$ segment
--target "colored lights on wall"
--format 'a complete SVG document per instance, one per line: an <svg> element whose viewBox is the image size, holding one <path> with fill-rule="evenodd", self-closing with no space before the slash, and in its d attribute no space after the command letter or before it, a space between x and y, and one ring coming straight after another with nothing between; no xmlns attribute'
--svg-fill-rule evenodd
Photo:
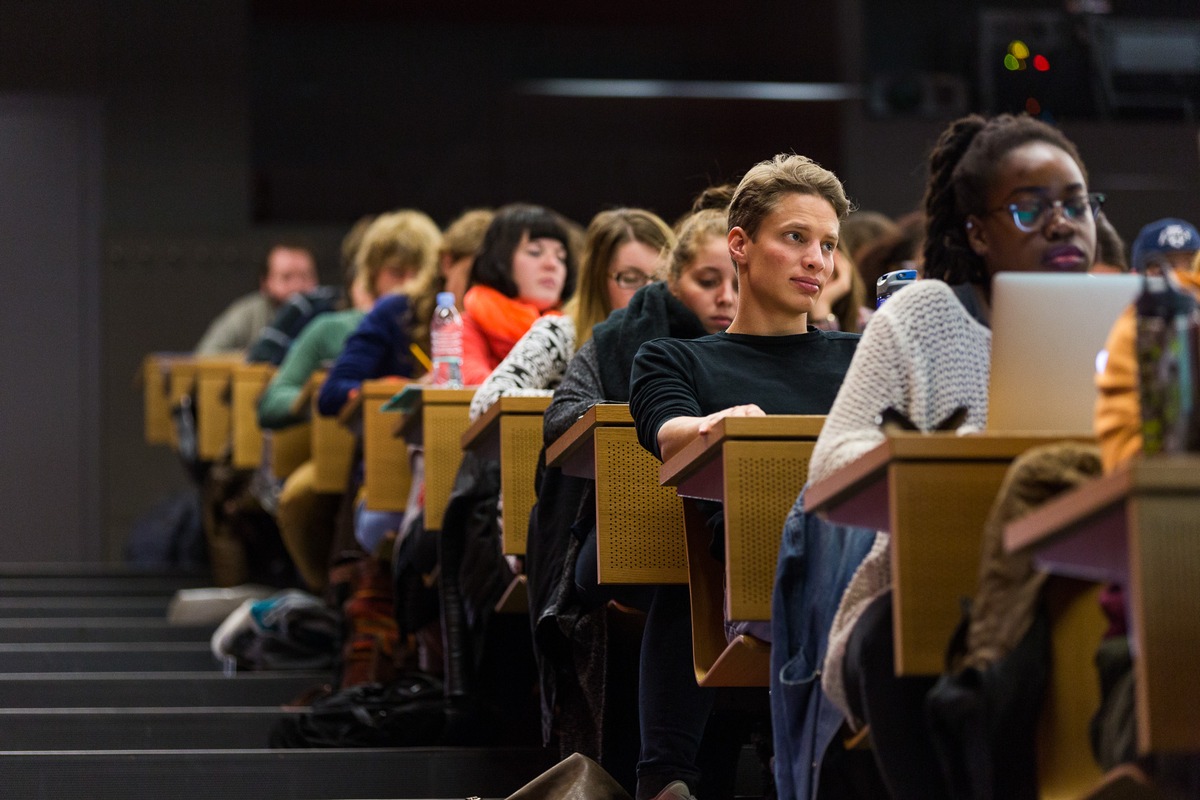
<svg viewBox="0 0 1200 800"><path fill-rule="evenodd" d="M1011 72L1025 71L1031 62L1035 72L1048 72L1050 68L1049 60L1043 54L1032 54L1027 44L1020 40L1013 40L1009 45L1003 61L1005 68ZM1035 97L1029 96L1025 104L1025 111L1032 116L1040 116L1043 111L1041 103Z"/></svg>
<svg viewBox="0 0 1200 800"><path fill-rule="evenodd" d="M1027 69L1031 54L1029 47L1023 41L1015 40L1009 44L1007 53L1004 58L1004 67L1010 71L1022 71ZM1050 68L1049 60L1043 55L1037 54L1032 57L1033 68L1040 72L1047 72Z"/></svg>

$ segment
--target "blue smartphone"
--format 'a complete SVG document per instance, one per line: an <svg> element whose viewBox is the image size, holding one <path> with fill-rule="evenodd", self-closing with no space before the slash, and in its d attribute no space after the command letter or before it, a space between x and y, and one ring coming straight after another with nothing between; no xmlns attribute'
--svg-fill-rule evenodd
<svg viewBox="0 0 1200 800"><path fill-rule="evenodd" d="M886 273L878 279L876 286L876 306L877 310L889 297L902 288L916 281L918 277L918 271L914 269L903 269Z"/></svg>

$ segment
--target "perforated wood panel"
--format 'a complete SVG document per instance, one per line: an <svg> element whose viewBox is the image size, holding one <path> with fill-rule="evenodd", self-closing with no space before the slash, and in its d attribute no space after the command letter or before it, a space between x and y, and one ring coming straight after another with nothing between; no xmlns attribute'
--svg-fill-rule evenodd
<svg viewBox="0 0 1200 800"><path fill-rule="evenodd" d="M525 555L529 516L536 500L535 482L537 463L542 445L543 416L534 414L504 415L501 421L500 440L501 485L503 518L503 553L513 555Z"/></svg>
<svg viewBox="0 0 1200 800"><path fill-rule="evenodd" d="M469 426L469 398L466 402L450 404L426 404L423 409L422 429L425 452L425 525L428 530L440 530L444 513L462 458L461 437Z"/></svg>
<svg viewBox="0 0 1200 800"><path fill-rule="evenodd" d="M897 673L903 675L931 675L943 671L945 647L961 615L960 598L973 596L977 586L983 526L1008 466L1009 461L945 461L936 463L902 462L890 466L890 503L892 518L892 573L894 585L894 627Z"/></svg>
<svg viewBox="0 0 1200 800"><path fill-rule="evenodd" d="M257 403L274 370L268 365L242 365L235 370L233 380L233 397L232 434L233 445L232 460L234 466L241 469L254 469L261 463L263 454L263 434L257 423Z"/></svg>
<svg viewBox="0 0 1200 800"><path fill-rule="evenodd" d="M297 468L311 458L311 424L306 422L287 428L269 432L270 440L272 474L279 480L284 480Z"/></svg>
<svg viewBox="0 0 1200 800"><path fill-rule="evenodd" d="M813 441L787 441L783 442L729 442L724 445L724 460L726 540L726 572L727 586L725 612L731 620L770 620L771 598L783 524L807 478L808 465L813 447Z"/></svg>
<svg viewBox="0 0 1200 800"><path fill-rule="evenodd" d="M169 373L163 361L157 356L151 355L144 358L142 372L144 411L144 436L147 444L171 444L173 432L170 412L169 383Z"/></svg>
<svg viewBox="0 0 1200 800"><path fill-rule="evenodd" d="M1107 624L1099 609L1100 586L1053 576L1045 587L1044 595L1052 626L1051 660L1052 672L1043 703L1037 735L1039 796L1043 800L1074 800L1085 796L1103 775L1092 757L1088 734L1090 720L1100 703L1099 679L1093 663L1094 654Z"/></svg>
<svg viewBox="0 0 1200 800"><path fill-rule="evenodd" d="M1200 521L1195 494L1138 494L1130 505L1132 610L1142 646L1136 659L1139 750L1163 752L1197 751L1200 747L1200 703L1195 681L1200 673L1200 643L1196 628L1200 619L1200 589L1196 588L1200 569Z"/></svg>
<svg viewBox="0 0 1200 800"><path fill-rule="evenodd" d="M686 583L688 578L683 521L683 508L674 488L660 486L658 480L659 461L641 446L633 427L601 427L595 433L597 512L598 579L600 583Z"/></svg>
<svg viewBox="0 0 1200 800"><path fill-rule="evenodd" d="M411 481L406 442L393 434L397 414L382 412L382 407L392 392L375 394L364 392L365 397L363 406L364 480L367 507L372 510L400 512L405 509Z"/></svg>
<svg viewBox="0 0 1200 800"><path fill-rule="evenodd" d="M311 421L312 431L312 451L314 463L314 490L323 493L340 493L346 490L353 461L355 445L355 435L334 417L325 417L316 413L314 396Z"/></svg>
<svg viewBox="0 0 1200 800"><path fill-rule="evenodd" d="M230 443L231 421L230 389L232 368L202 367L198 372L196 394L197 442L198 455L201 459L210 460L218 458Z"/></svg>

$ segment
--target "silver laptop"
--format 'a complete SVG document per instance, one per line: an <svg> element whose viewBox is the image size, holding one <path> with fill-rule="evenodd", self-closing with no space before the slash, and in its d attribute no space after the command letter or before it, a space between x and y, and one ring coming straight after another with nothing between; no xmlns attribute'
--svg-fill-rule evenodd
<svg viewBox="0 0 1200 800"><path fill-rule="evenodd" d="M1009 272L996 274L992 283L992 348L987 429L998 432L1050 432L1091 435L1096 394L1094 379L1098 367L1103 365L1105 342L1116 319L1141 291L1140 275L1030 273Z"/></svg>

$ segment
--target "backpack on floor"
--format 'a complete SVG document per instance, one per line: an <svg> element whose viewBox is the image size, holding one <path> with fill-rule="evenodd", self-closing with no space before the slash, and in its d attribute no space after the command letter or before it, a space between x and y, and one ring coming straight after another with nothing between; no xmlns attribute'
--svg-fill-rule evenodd
<svg viewBox="0 0 1200 800"><path fill-rule="evenodd" d="M270 747L281 748L414 747L440 744L445 727L446 703L441 681L425 673L410 671L388 684L361 684L314 701L308 712L279 720L271 732Z"/></svg>

